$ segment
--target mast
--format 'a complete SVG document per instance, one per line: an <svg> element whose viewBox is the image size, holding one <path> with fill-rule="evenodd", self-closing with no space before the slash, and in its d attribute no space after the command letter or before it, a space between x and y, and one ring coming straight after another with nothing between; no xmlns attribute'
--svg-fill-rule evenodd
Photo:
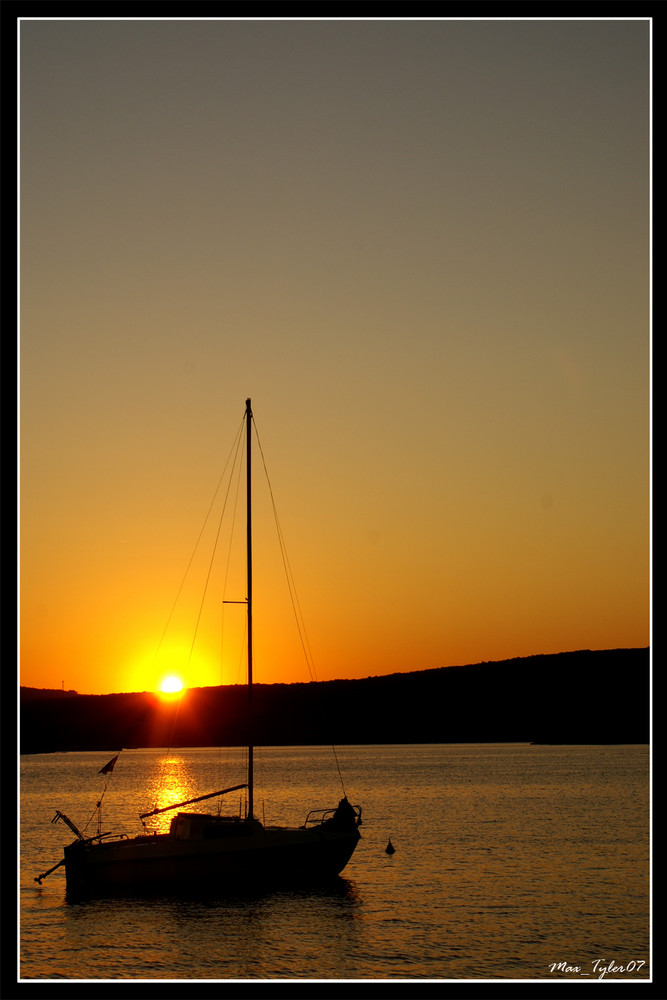
<svg viewBox="0 0 667 1000"><path fill-rule="evenodd" d="M252 656L253 652L252 633L252 531L251 498L251 427L252 418L251 401L249 397L246 401L246 431L247 483L247 651L248 716L249 735L248 756L248 815L250 819L254 818L254 770L252 736Z"/></svg>

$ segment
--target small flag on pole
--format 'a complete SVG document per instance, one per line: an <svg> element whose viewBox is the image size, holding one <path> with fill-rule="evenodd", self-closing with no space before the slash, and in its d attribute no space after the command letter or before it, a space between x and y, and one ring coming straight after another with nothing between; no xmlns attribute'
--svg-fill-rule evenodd
<svg viewBox="0 0 667 1000"><path fill-rule="evenodd" d="M106 765L104 765L97 774L107 774L112 772L119 755L115 755Z"/></svg>

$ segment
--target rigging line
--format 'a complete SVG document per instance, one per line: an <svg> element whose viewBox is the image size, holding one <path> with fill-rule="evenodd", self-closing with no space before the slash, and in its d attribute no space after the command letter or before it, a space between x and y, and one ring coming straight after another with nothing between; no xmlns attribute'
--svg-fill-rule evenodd
<svg viewBox="0 0 667 1000"><path fill-rule="evenodd" d="M314 661L305 625L305 619L300 604L283 534L276 509L274 504L274 513L284 566L296 621L304 653L311 675L311 679L317 680L315 670Z"/></svg>
<svg viewBox="0 0 667 1000"><path fill-rule="evenodd" d="M298 632L311 680L317 680L314 663L305 627L305 620L300 606L292 572L287 553L284 537L278 516L276 504L256 423L253 416L256 435L270 496L278 536L281 555L289 592Z"/></svg>
<svg viewBox="0 0 667 1000"><path fill-rule="evenodd" d="M338 773L344 797L347 797L343 778L341 769L336 750L335 746L332 742L332 749Z"/></svg>
<svg viewBox="0 0 667 1000"><path fill-rule="evenodd" d="M205 583L192 641L188 662L190 662L193 652L208 587L222 527L224 517L231 488L231 475L230 477L218 524L213 551L212 551ZM236 452L234 460L235 465L239 450L241 437L239 436L236 445Z"/></svg>
<svg viewBox="0 0 667 1000"><path fill-rule="evenodd" d="M298 597L282 531L279 520L273 492L260 439L255 420L253 415L257 440L267 482L272 505L287 582L298 631L309 672L312 680L316 680L315 667L305 626L305 622L298 599ZM346 796L346 792L341 769L335 745L332 741L331 746L344 796Z"/></svg>
<svg viewBox="0 0 667 1000"><path fill-rule="evenodd" d="M155 659L164 638L184 584L203 534L224 477L233 455L232 470L238 458L240 444L243 439L243 422L242 420L236 435L219 479L183 578L155 654ZM209 580L218 540L230 490L232 478L231 473L218 525L215 544L209 565L208 572L188 658L188 666L190 665ZM172 723L169 745L169 751L172 746L182 702L185 691L180 691Z"/></svg>
<svg viewBox="0 0 667 1000"><path fill-rule="evenodd" d="M247 618L244 624L244 629L239 652L239 657L237 665L234 684L243 683L241 679L247 657Z"/></svg>
<svg viewBox="0 0 667 1000"><path fill-rule="evenodd" d="M104 788L100 797L96 804L94 809L89 818L83 827L83 833L87 828L96 812L100 809L101 805L103 799L110 781L113 775L113 767L106 781Z"/></svg>
<svg viewBox="0 0 667 1000"><path fill-rule="evenodd" d="M155 660L163 642L187 577L203 534L228 466L233 454L235 455L234 462L238 453L239 443L242 438L243 422L242 422L232 443L230 451L220 476L192 552L164 628L154 655Z"/></svg>

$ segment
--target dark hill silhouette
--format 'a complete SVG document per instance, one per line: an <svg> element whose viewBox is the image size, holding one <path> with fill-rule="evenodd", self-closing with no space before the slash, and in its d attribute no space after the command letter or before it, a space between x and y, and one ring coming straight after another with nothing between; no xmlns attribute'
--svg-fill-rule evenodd
<svg viewBox="0 0 667 1000"><path fill-rule="evenodd" d="M34 701L46 699L59 699L65 697L77 696L78 692L74 690L35 688L28 687L20 687L20 696L21 704L28 701Z"/></svg>
<svg viewBox="0 0 667 1000"><path fill-rule="evenodd" d="M253 686L253 742L258 745L289 745L458 742L628 743L646 743L649 739L649 648L568 652L348 680ZM235 746L249 743L248 698L246 685L189 689L180 700L168 701L153 693L85 695L21 688L20 753L174 746Z"/></svg>

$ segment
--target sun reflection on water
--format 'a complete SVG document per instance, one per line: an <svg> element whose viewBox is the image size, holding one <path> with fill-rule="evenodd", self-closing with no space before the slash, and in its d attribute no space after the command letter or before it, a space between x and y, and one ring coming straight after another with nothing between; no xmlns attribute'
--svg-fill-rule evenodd
<svg viewBox="0 0 667 1000"><path fill-rule="evenodd" d="M181 756L170 753L157 759L148 780L147 791L151 809L164 809L170 806L175 806L196 796L197 790L188 762ZM175 810L149 817L146 823L146 828L159 833L167 832Z"/></svg>

